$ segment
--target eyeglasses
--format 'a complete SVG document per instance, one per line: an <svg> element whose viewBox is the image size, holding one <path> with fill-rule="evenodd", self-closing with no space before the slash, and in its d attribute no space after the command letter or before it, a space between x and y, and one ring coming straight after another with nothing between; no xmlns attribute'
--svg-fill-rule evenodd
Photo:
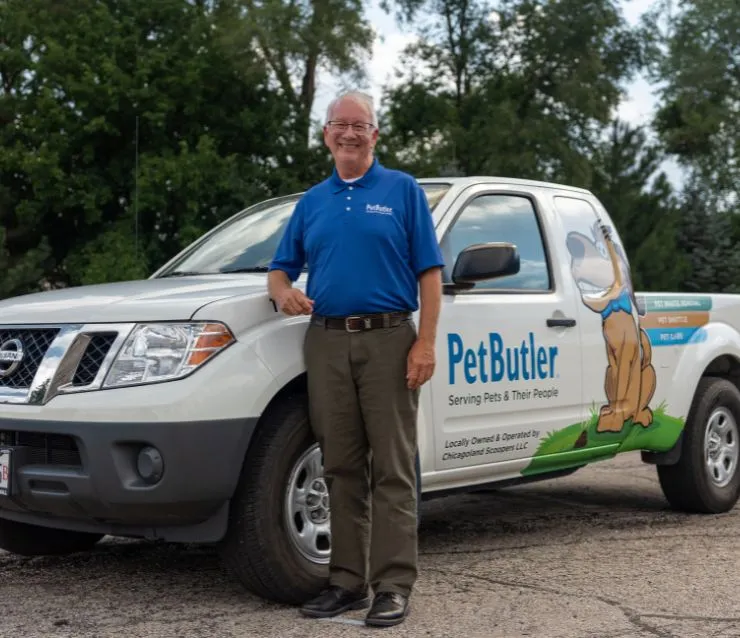
<svg viewBox="0 0 740 638"><path fill-rule="evenodd" d="M376 127L372 124L366 123L352 123L352 124L342 121L333 120L326 123L333 130L343 132L347 130L351 126L352 130L357 133L367 133Z"/></svg>

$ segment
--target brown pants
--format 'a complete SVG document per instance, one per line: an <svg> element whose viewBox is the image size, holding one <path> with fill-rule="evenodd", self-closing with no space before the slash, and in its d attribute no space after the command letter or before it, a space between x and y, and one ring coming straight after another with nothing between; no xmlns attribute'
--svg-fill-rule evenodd
<svg viewBox="0 0 740 638"><path fill-rule="evenodd" d="M310 324L305 338L304 351L307 369L310 419L323 453L324 473L330 497L332 552L330 566L330 583L349 589L362 589L369 583L375 591L388 591L409 595L417 577L417 507L415 458L417 447L416 421L418 405L418 390L408 390L406 378L408 353L416 338L416 325L411 319L396 326L355 333Z"/></svg>

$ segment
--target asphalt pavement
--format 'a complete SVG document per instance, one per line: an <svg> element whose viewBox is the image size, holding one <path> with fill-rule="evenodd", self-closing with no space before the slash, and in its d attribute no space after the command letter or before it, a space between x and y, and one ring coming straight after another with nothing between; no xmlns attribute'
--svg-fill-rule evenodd
<svg viewBox="0 0 740 638"><path fill-rule="evenodd" d="M305 619L294 608L270 604L245 592L224 570L213 548L106 539L92 552L61 558L19 558L0 551L0 636L9 638L268 637L333 638L353 636L499 638L535 637L556 638L658 636L740 637L740 508L720 516L690 516L670 511L662 496L653 467L642 464L637 453L593 465L566 478L503 490L448 497L423 504L420 537L420 575L409 618L397 628L373 629L363 626L361 611L330 620Z"/></svg>

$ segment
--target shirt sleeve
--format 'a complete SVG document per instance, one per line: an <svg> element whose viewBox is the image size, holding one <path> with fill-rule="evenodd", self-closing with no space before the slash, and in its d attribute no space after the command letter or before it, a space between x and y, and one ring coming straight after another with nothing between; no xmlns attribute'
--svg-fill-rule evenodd
<svg viewBox="0 0 740 638"><path fill-rule="evenodd" d="M300 198L289 220L269 267L269 271L278 270L285 272L291 281L295 281L300 275L306 260L304 241L304 198Z"/></svg>
<svg viewBox="0 0 740 638"><path fill-rule="evenodd" d="M412 179L410 187L411 205L409 211L408 222L409 244L412 269L417 276L429 268L446 266L437 240L431 212L426 195L416 181Z"/></svg>

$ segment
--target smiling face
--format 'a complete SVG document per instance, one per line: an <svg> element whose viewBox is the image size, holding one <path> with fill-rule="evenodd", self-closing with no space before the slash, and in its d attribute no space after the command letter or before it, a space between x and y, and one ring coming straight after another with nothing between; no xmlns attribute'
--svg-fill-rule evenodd
<svg viewBox="0 0 740 638"><path fill-rule="evenodd" d="M340 177L345 178L359 177L366 172L372 163L374 150L378 135L377 127L373 125L372 115L366 105L350 97L345 97L334 106L328 118L329 122L342 123L352 125L366 125L364 131L355 131L351 125L342 130L330 124L324 125L324 139L334 158Z"/></svg>

